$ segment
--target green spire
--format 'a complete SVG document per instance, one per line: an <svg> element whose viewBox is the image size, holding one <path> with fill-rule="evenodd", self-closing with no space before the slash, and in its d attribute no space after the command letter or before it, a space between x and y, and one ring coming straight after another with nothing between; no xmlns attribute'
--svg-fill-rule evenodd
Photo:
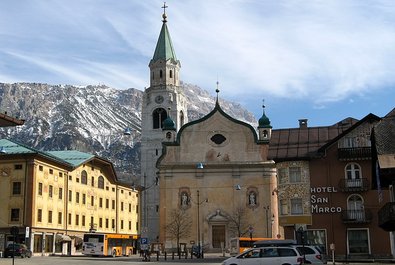
<svg viewBox="0 0 395 265"><path fill-rule="evenodd" d="M151 61L154 62L161 59L165 60L172 59L175 61L177 61L176 55L173 46L169 32L166 22L167 22L167 17L165 13L163 15L163 23L154 54L154 55Z"/></svg>
<svg viewBox="0 0 395 265"><path fill-rule="evenodd" d="M263 103L262 107L263 109L263 113L261 118L259 119L258 124L258 128L272 128L272 126L271 126L269 118L266 116L265 111L265 106Z"/></svg>

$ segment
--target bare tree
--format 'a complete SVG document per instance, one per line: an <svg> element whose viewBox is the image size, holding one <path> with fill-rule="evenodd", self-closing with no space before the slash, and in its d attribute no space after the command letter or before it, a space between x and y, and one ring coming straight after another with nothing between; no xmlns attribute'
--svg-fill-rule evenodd
<svg viewBox="0 0 395 265"><path fill-rule="evenodd" d="M240 237L247 233L250 225L248 222L247 213L246 208L244 207L238 206L231 214L227 214L227 218L229 221L229 228L231 232L232 232L239 237Z"/></svg>
<svg viewBox="0 0 395 265"><path fill-rule="evenodd" d="M180 253L179 245L181 237L182 238L186 238L190 236L192 224L192 220L189 214L183 209L173 209L170 215L169 222L165 225L166 234L170 236L172 240L176 238L177 246L177 252Z"/></svg>

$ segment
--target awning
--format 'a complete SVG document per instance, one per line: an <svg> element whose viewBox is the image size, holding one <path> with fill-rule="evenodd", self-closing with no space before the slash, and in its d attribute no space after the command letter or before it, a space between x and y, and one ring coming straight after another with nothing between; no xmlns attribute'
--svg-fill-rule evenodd
<svg viewBox="0 0 395 265"><path fill-rule="evenodd" d="M393 154L387 154L385 155L378 155L378 159L380 168L382 169L391 168L395 168L395 155Z"/></svg>
<svg viewBox="0 0 395 265"><path fill-rule="evenodd" d="M59 241L71 241L71 239L68 235L58 234L56 235L56 239L59 243Z"/></svg>

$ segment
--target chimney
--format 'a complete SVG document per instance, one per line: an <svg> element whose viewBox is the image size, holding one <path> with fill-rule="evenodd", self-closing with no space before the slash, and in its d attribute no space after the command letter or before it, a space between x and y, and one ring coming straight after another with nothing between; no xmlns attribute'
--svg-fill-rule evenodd
<svg viewBox="0 0 395 265"><path fill-rule="evenodd" d="M299 128L307 128L307 123L308 119L299 119Z"/></svg>

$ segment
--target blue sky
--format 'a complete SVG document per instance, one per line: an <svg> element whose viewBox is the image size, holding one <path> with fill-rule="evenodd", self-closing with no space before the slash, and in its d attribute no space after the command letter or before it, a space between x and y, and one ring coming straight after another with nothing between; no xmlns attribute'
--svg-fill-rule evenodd
<svg viewBox="0 0 395 265"><path fill-rule="evenodd" d="M238 102L260 118L262 99L265 99L266 111L274 128L296 127L300 118L309 118L309 126L323 126L333 124L347 117L362 118L370 113L383 116L395 107L395 0L240 0L167 0L168 25L177 56L181 63L181 80L199 86L215 95L216 82L219 81L220 97ZM149 85L148 63L153 54L161 26L163 1L153 0L1 0L0 5L0 82L37 82L53 84L90 85L102 84L121 89L133 87L142 90Z"/></svg>

